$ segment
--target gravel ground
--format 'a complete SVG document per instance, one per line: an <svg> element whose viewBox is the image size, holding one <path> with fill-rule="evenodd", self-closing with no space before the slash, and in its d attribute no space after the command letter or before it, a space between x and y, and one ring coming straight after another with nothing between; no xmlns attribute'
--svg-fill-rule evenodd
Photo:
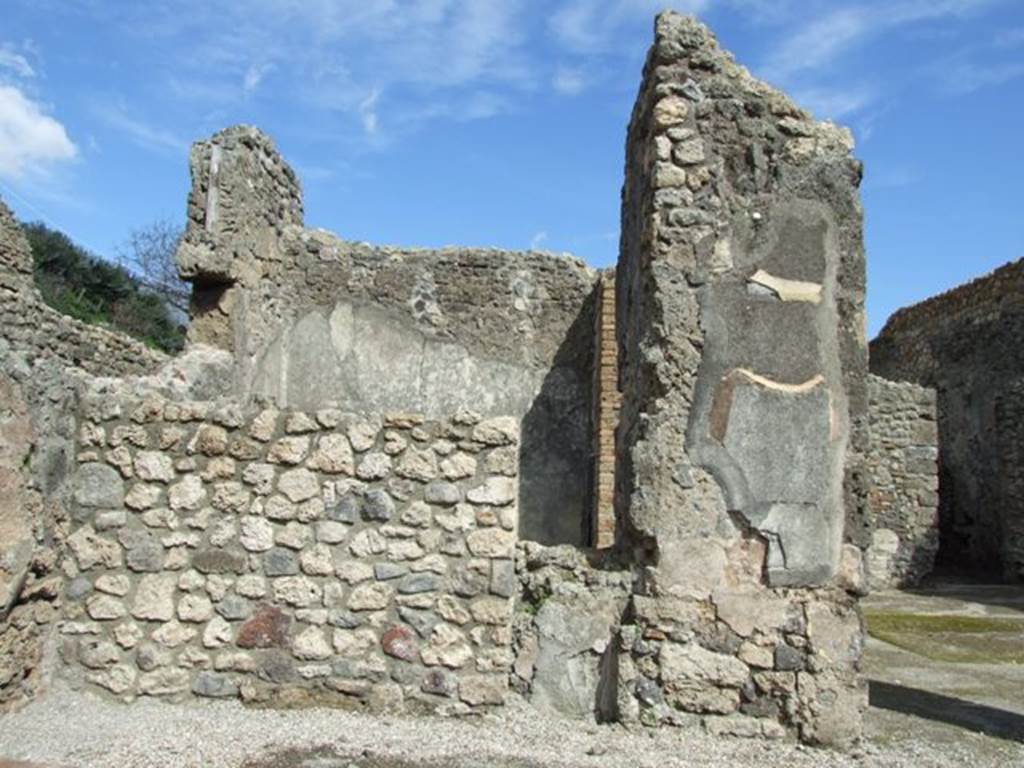
<svg viewBox="0 0 1024 768"><path fill-rule="evenodd" d="M519 702L498 715L466 721L426 718L374 717L336 710L316 709L278 711L247 708L236 702L194 702L175 704L143 699L128 706L59 687L22 710L0 717L0 767L5 759L25 761L53 768L76 766L175 768L398 768L427 767L564 768L704 766L822 768L832 766L941 767L1024 766L1024 745L1001 741L995 753L973 749L970 739L936 742L926 735L866 743L856 754L842 754L790 744L712 737L700 732L671 730L630 732L618 726L594 726L542 714Z"/></svg>

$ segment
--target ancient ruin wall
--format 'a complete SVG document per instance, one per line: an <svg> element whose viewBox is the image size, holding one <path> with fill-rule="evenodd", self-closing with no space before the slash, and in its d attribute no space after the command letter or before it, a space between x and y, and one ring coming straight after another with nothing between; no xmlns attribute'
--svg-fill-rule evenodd
<svg viewBox="0 0 1024 768"><path fill-rule="evenodd" d="M1024 578L1024 377L1006 387L1000 396L996 406L996 422L1001 425L998 436L1002 464L1000 477L1001 507L1005 511L1003 532L1005 541L1003 551L1005 573L1016 574L1019 579Z"/></svg>
<svg viewBox="0 0 1024 768"><path fill-rule="evenodd" d="M622 542L645 567L620 639L618 708L622 720L682 724L703 718L710 729L768 733L790 726L811 742L846 743L859 737L865 690L857 675L863 633L856 603L860 550L844 540L862 541L866 530L862 463L866 440L866 353L863 335L864 262L858 192L862 166L851 157L848 131L815 122L778 92L753 79L722 50L707 29L689 18L670 13L660 16L629 130L617 294L622 402L617 496Z"/></svg>
<svg viewBox="0 0 1024 768"><path fill-rule="evenodd" d="M70 467L74 429L69 414L72 391L61 365L44 360L29 361L22 355L8 351L0 343L0 707L16 705L36 694L45 683L45 648L57 615L63 579L59 569L67 516L59 499Z"/></svg>
<svg viewBox="0 0 1024 768"><path fill-rule="evenodd" d="M1012 486L1015 470L1006 471L1006 448L1019 433L1019 422L999 403L1013 403L1013 390L1024 377L1024 268L1024 259L1006 265L987 276L894 314L871 345L871 372L891 380L908 381L937 390L940 461L940 536L939 563L945 567L991 574L1015 581L1024 578L1019 564L1024 557L1019 537L1010 534L1024 525L1024 508Z"/></svg>
<svg viewBox="0 0 1024 768"><path fill-rule="evenodd" d="M0 199L0 339L8 343L8 349L26 352L34 358L51 358L98 375L129 375L153 371L166 360L166 356L125 335L79 321L63 314L45 304L33 282L32 255L26 238L6 205Z"/></svg>
<svg viewBox="0 0 1024 768"><path fill-rule="evenodd" d="M45 305L34 283L32 254L26 238L6 205L0 200L0 706L17 703L35 694L45 682L45 647L58 611L62 581L60 566L68 518L64 504L73 455L75 387L86 371L103 375L121 375L155 370L167 358L129 337L72 319Z"/></svg>
<svg viewBox="0 0 1024 768"><path fill-rule="evenodd" d="M435 250L391 248L343 241L324 231L302 228L301 198L296 179L267 138L253 128L237 127L220 133L193 148L189 226L179 259L183 274L194 281L197 317L189 338L231 350L236 357L235 386L243 398L270 400L281 407L313 408L327 400L351 411L410 408L438 418L467 405L487 415L512 414L522 426L521 523L523 536L547 543L584 543L590 511L593 309L597 273L576 259L548 254L457 248Z"/></svg>
<svg viewBox="0 0 1024 768"><path fill-rule="evenodd" d="M262 701L350 700L378 709L419 705L456 713L501 702L510 686L560 713L651 724L702 725L712 732L779 737L790 731L811 742L845 745L857 738L865 695L857 673L863 633L855 598L864 590L858 543L865 537L861 472L867 418L862 329L863 272L856 164L845 131L820 124L738 68L696 21L666 13L660 19L629 138L621 256L616 282L622 422L617 432L615 551L595 555L567 546L545 548L520 538L582 541L594 465L593 383L604 358L595 347L597 273L574 260L539 253L375 248L304 228L298 182L262 133L233 128L194 148L188 229L179 260L195 287L190 349L147 380L81 380L86 396L60 406L78 422L64 465L77 467L50 497L70 517L51 524L62 574L56 592L44 587L48 563L33 564L16 629L44 627L59 594L63 619L59 647L67 678L123 696L240 696Z"/></svg>
<svg viewBox="0 0 1024 768"><path fill-rule="evenodd" d="M318 695L381 709L415 706L454 710L503 702L510 670L512 597L519 590L514 565L517 506L518 425L513 418L484 419L466 410L441 423L410 413L358 417L327 407L314 412L265 410L245 415L236 404L135 399L99 387L84 399L79 436L67 591L61 649L68 676L125 697L188 695L280 701Z"/></svg>
<svg viewBox="0 0 1024 768"><path fill-rule="evenodd" d="M911 384L891 382L876 376L869 376L870 449L868 453L869 508L874 526L871 543L866 553L865 569L871 590L912 586L932 572L939 541L938 517L937 422L935 391Z"/></svg>

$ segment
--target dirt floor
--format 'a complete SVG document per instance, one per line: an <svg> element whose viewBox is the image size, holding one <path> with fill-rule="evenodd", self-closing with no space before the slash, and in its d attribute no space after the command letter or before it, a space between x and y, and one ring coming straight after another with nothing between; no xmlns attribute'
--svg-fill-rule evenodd
<svg viewBox="0 0 1024 768"><path fill-rule="evenodd" d="M871 709L867 719L869 740L879 744L893 744L910 734L923 735L936 743L968 747L982 757L993 758L1005 755L1008 761L1020 753L1012 747L1024 743L1024 587L949 584L912 592L886 592L873 595L862 603L869 632L864 668L870 682Z"/></svg>

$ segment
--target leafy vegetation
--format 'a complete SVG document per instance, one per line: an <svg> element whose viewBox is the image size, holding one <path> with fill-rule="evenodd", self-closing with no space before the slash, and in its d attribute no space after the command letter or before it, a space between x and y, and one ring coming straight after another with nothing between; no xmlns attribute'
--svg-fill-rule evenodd
<svg viewBox="0 0 1024 768"><path fill-rule="evenodd" d="M181 349L184 343L184 329L176 320L167 300L126 269L89 253L61 232L37 222L23 225L33 256L35 282L47 304L65 314L91 324L100 325L126 333L157 349L172 353Z"/></svg>

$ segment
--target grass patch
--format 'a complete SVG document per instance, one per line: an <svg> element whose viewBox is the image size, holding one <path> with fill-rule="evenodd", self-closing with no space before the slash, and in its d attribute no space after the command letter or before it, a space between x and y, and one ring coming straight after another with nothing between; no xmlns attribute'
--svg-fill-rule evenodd
<svg viewBox="0 0 1024 768"><path fill-rule="evenodd" d="M868 633L877 639L933 660L958 663L1003 663L1024 664L1024 620L1001 618L874 612L865 612Z"/></svg>

